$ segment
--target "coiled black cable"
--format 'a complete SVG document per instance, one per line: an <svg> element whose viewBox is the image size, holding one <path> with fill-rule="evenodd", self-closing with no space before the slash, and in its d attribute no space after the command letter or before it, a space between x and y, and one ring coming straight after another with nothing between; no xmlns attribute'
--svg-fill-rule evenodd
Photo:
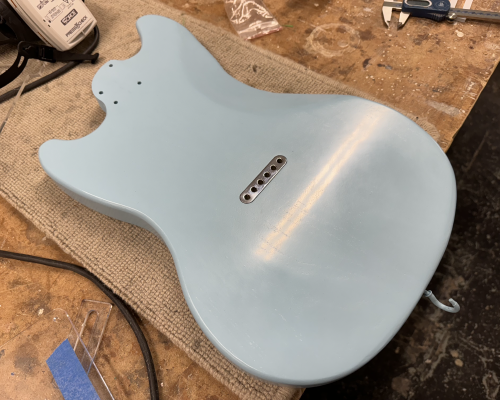
<svg viewBox="0 0 500 400"><path fill-rule="evenodd" d="M60 68L53 72L27 85L24 89L23 93L26 93L56 78L64 74L83 61L70 61ZM82 54L91 54L95 50L99 43L100 35L99 29L96 25L93 31L94 39L90 45ZM10 99L16 96L17 92L19 91L19 87L18 87L7 92L0 96L0 103Z"/></svg>
<svg viewBox="0 0 500 400"><path fill-rule="evenodd" d="M129 308L121 298L116 295L103 283L94 275L87 270L77 265L54 260L23 254L16 253L0 250L0 257L49 266L56 268L68 270L72 271L92 281L117 307L122 313L132 329L139 343L144 359L146 366L149 382L150 394L151 400L159 400L159 393L158 384L153 361L152 356L145 337Z"/></svg>

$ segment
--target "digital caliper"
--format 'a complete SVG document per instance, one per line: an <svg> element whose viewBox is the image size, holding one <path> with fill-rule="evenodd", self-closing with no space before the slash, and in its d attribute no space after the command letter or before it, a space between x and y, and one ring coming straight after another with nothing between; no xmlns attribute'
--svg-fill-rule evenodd
<svg viewBox="0 0 500 400"><path fill-rule="evenodd" d="M401 10L398 25L398 29L404 26L409 17L412 16L431 19L438 22L445 20L449 22L453 22L458 18L464 18L500 23L500 13L491 11L473 10L456 8L452 8L449 0L403 0L402 2L392 1L387 1L383 2L382 13L385 22L388 28L393 10Z"/></svg>

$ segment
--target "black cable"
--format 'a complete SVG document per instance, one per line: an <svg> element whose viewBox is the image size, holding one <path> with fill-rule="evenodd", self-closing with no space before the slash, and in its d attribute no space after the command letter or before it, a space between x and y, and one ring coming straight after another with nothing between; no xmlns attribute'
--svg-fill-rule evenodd
<svg viewBox="0 0 500 400"><path fill-rule="evenodd" d="M92 273L80 266L55 260L0 250L0 258L7 258L21 261L40 264L53 267L72 271L90 280L105 294L109 297L122 313L132 329L139 343L144 359L146 365L149 382L150 394L152 400L159 400L159 395L158 384L153 361L151 353L144 335L128 307L121 298L116 295Z"/></svg>
<svg viewBox="0 0 500 400"><path fill-rule="evenodd" d="M83 61L72 61L67 63L63 66L57 70L27 85L22 93L26 93L56 78L64 74L82 62ZM100 33L98 28L96 25L94 28L94 40L90 45L82 54L90 54L95 50L98 45L100 37ZM11 90L0 96L0 103L15 97L20 87Z"/></svg>

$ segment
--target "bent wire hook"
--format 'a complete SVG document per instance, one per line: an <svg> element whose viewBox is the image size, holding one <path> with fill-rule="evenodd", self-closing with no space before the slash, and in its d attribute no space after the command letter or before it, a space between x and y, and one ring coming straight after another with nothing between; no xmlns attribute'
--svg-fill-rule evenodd
<svg viewBox="0 0 500 400"><path fill-rule="evenodd" d="M436 298L430 290L424 290L423 297L428 298L434 305L443 310L447 312L454 313L456 313L460 311L460 307L458 303L451 298L449 300L450 304L451 302L452 307L448 306L445 305L438 300Z"/></svg>

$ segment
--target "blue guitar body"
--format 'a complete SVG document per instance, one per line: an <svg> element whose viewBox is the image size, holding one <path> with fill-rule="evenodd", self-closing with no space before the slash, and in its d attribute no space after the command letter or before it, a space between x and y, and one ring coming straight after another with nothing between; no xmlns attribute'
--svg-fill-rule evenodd
<svg viewBox="0 0 500 400"><path fill-rule="evenodd" d="M44 170L66 193L89 207L107 215L149 229L163 239L173 255L185 299L197 323L213 344L234 364L257 377L280 384L310 386L323 384L343 377L366 363L388 343L411 313L433 275L447 245L454 218L456 191L453 171L444 153L428 134L406 117L384 106L357 97L334 95L304 95L267 93L247 86L229 76L209 53L183 26L161 16L142 17L137 24L143 43L140 53L128 60L107 62L93 79L93 92L107 115L101 126L88 136L72 141L51 140L40 147L39 156ZM239 196L265 170L273 174L264 189L246 205ZM270 170L278 155L287 158L276 170Z"/></svg>

